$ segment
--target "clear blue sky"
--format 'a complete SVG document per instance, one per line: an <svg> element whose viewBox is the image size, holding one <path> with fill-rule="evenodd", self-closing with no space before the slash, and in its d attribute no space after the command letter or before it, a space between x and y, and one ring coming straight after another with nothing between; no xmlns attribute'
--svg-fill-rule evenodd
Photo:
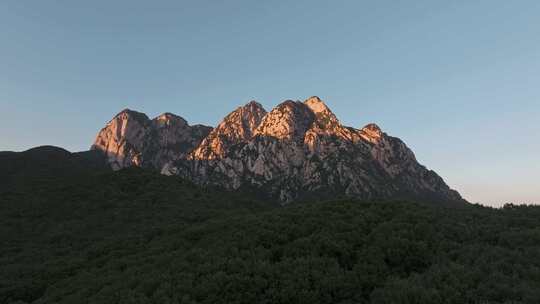
<svg viewBox="0 0 540 304"><path fill-rule="evenodd" d="M33 1L5 0L0 2L0 150L23 150L37 145L52 144L74 151L88 149L98 130L117 112L126 107L145 112L151 117L166 111L181 115L191 123L215 124L231 110L253 98L269 109L285 99L304 99L312 95L321 96L345 124L358 127L375 121L389 134L400 137L414 150L419 161L435 170L470 201L493 205L509 202L540 202L540 1L208 1Z"/></svg>

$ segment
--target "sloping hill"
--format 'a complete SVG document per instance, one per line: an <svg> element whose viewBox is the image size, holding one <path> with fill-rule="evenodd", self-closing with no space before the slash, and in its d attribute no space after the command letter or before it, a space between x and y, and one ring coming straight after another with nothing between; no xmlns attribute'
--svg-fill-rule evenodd
<svg viewBox="0 0 540 304"><path fill-rule="evenodd" d="M471 205L449 208L439 205L408 202L379 202L343 201L311 202L286 206L255 200L251 195L198 187L190 182L134 167L115 172L90 170L76 162L72 169L68 166L51 182L41 179L59 168L51 164L51 170L30 170L23 174L11 171L11 177L18 176L11 189L0 194L0 303L412 303L538 303L540 298L540 208L508 206L500 210ZM69 164L73 156L54 149L53 154L63 164ZM34 166L40 160L32 157L32 161L16 161ZM31 172L40 172L37 178Z"/></svg>
<svg viewBox="0 0 540 304"><path fill-rule="evenodd" d="M215 217L233 213L237 215L273 206L252 200L248 196L197 187L176 177L166 177L154 172L137 168L130 168L117 172L110 171L74 174L72 170L66 170L65 179L58 175L54 182L42 182L41 178L49 173L42 170L39 178L16 174L24 184L14 186L0 194L0 237L2 244L0 251L0 303L8 303L15 300L31 302L46 296L59 282L85 272L85 268L95 262L103 266L116 257L125 257L140 253L145 248L150 249L152 240L173 233L178 233L193 225ZM62 296L53 302L67 299ZM49 303L50 299L42 301Z"/></svg>
<svg viewBox="0 0 540 304"><path fill-rule="evenodd" d="M0 152L0 192L10 190L18 189L31 190L34 184L52 184L58 181L69 182L72 177L110 170L106 164L104 156L100 153L95 151L88 151L76 153L72 153L62 148L51 146L41 146L22 152Z"/></svg>

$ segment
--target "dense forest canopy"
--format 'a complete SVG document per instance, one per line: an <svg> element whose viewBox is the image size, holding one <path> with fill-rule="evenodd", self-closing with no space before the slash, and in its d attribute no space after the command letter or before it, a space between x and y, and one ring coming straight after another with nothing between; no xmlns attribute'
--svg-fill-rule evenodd
<svg viewBox="0 0 540 304"><path fill-rule="evenodd" d="M6 182L0 190L0 303L540 303L540 207L507 205L500 209L471 205L460 207L451 207L435 203L400 201L362 201L344 200L298 203L285 206L259 200L246 193L231 193L213 189L200 188L186 181L135 168L112 172L62 164L33 174L27 161L18 165L28 169L5 171L0 177ZM0 155L13 163L18 163L15 155Z"/></svg>

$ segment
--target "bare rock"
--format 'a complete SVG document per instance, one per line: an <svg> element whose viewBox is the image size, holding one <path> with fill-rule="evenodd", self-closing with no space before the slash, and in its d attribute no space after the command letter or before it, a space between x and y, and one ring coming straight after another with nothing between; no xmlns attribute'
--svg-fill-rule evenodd
<svg viewBox="0 0 540 304"><path fill-rule="evenodd" d="M457 192L449 188L437 174L418 163L412 151L398 138L387 135L374 123L359 129L342 125L336 116L320 98L313 96L303 102L287 100L268 112L258 103L253 101L229 113L215 129L203 126L191 126L181 117L166 112L150 121L144 114L128 110L122 111L100 131L92 148L104 152L113 168L117 169L132 165L156 168L164 174L182 176L202 185L214 185L233 190L243 188L256 188L261 194L279 199L284 203L303 198L332 198L344 196L365 199L416 198L456 202L464 201Z"/></svg>
<svg viewBox="0 0 540 304"><path fill-rule="evenodd" d="M111 167L115 170L131 166L140 166L160 169L166 164L176 159L184 157L200 144L201 140L207 136L212 128L200 125L191 126L182 117L169 113L165 113L151 120L145 114L127 109L117 114L98 134L91 149L101 151L105 154Z"/></svg>

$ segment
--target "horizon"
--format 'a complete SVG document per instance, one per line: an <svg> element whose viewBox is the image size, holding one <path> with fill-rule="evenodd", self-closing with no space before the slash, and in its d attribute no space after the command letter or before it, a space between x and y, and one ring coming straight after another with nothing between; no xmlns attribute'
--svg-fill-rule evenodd
<svg viewBox="0 0 540 304"><path fill-rule="evenodd" d="M539 123L540 107L540 42L536 38L540 32L540 2L524 1L514 5L499 1L460 2L439 4L419 1L412 5L389 6L387 2L374 4L347 2L340 6L319 2L298 2L273 6L245 1L212 4L160 1L160 7L139 2L47 3L36 2L32 5L14 1L0 3L0 18L6 23L1 32L0 64L5 68L0 80L0 151L23 151L40 145L53 145L72 151L88 150L100 129L120 110L127 108L145 113L151 118L167 111L185 118L190 125L199 124L214 126L228 113L251 100L256 100L269 110L286 99L303 100L313 95L319 96L344 125L359 128L373 122L390 135L402 139L415 154L420 163L436 172L468 201L496 207L506 203L540 203Z"/></svg>

